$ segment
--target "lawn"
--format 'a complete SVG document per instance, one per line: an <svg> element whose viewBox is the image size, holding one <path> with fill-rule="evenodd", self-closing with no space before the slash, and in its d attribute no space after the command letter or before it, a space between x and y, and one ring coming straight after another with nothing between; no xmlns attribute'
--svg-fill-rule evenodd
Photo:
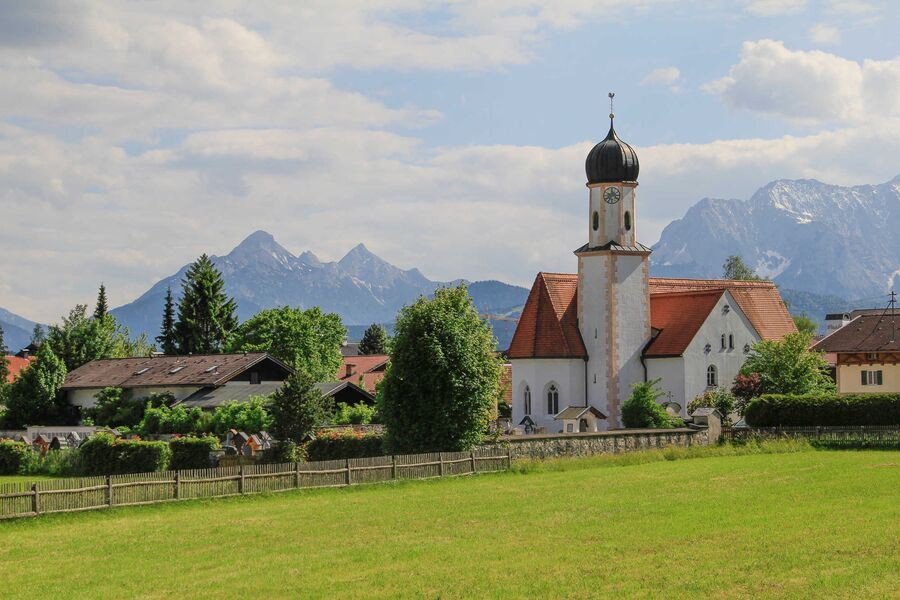
<svg viewBox="0 0 900 600"><path fill-rule="evenodd" d="M900 578L900 451L808 451L792 454L729 456L617 466L574 461L571 468L515 473L150 506L0 522L0 596L5 598L66 597L405 597L691 597L898 597Z"/></svg>

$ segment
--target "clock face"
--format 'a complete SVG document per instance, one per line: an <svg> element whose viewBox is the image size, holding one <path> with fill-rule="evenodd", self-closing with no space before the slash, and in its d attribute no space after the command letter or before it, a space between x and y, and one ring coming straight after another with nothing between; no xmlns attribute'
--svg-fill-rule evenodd
<svg viewBox="0 0 900 600"><path fill-rule="evenodd" d="M616 187L609 187L604 191L603 196L604 200L609 204L613 204L617 203L620 199L621 195L620 190Z"/></svg>

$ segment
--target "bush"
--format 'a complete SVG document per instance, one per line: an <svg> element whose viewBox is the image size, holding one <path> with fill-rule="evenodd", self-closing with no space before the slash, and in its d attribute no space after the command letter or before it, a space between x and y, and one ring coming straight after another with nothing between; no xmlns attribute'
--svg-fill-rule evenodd
<svg viewBox="0 0 900 600"><path fill-rule="evenodd" d="M0 443L0 475L11 475L19 473L20 466L29 451L28 445L22 442L18 442L10 440L2 440Z"/></svg>
<svg viewBox="0 0 900 600"><path fill-rule="evenodd" d="M33 451L26 452L18 473L24 475L44 475L58 477L66 477L79 475L82 471L79 449L71 448L56 450L50 450L43 454Z"/></svg>
<svg viewBox="0 0 900 600"><path fill-rule="evenodd" d="M372 423L376 416L376 408L361 402L351 406L342 402L336 405L336 411L332 421L334 425L360 425Z"/></svg>
<svg viewBox="0 0 900 600"><path fill-rule="evenodd" d="M716 388L707 391L693 399L688 405L687 410L688 415L692 414L696 409L705 407L717 409L722 416L725 423L730 423L729 415L734 411L736 400L733 394L725 388Z"/></svg>
<svg viewBox="0 0 900 600"><path fill-rule="evenodd" d="M210 464L210 453L219 448L219 440L213 436L205 436L201 437L185 437L169 440L169 448L171 452L171 459L169 468L173 470L209 468Z"/></svg>
<svg viewBox="0 0 900 600"><path fill-rule="evenodd" d="M875 425L900 425L900 394L869 394L847 395L820 394L798 395L767 394L754 399L748 405L745 414L746 422L753 427L794 426L852 426Z"/></svg>
<svg viewBox="0 0 900 600"><path fill-rule="evenodd" d="M309 460L313 461L381 456L385 454L383 447L383 436L378 433L368 432L364 433L347 429L348 430L319 430L314 438L306 444L306 452Z"/></svg>
<svg viewBox="0 0 900 600"><path fill-rule="evenodd" d="M230 401L216 408L212 415L210 425L212 431L219 434L224 434L231 429L253 434L269 430L272 424L272 418L266 406L270 399L264 396L254 395L246 402Z"/></svg>
<svg viewBox="0 0 900 600"><path fill-rule="evenodd" d="M657 379L632 385L633 391L630 397L622 406L622 417L623 425L627 428L668 428L682 426L684 421L668 414L663 406L656 400L664 394L656 387L661 379Z"/></svg>
<svg viewBox="0 0 900 600"><path fill-rule="evenodd" d="M134 397L132 392L115 387L108 387L103 389L95 396L96 402L94 407L83 411L84 416L95 424L118 428L136 426L142 421L147 407L158 407L171 405L176 399L169 393L156 393L146 397Z"/></svg>
<svg viewBox="0 0 900 600"><path fill-rule="evenodd" d="M171 451L167 443L116 439L110 434L100 433L92 436L83 442L79 448L82 471L88 475L96 475L149 472L165 470L168 466L171 458Z"/></svg>
<svg viewBox="0 0 900 600"><path fill-rule="evenodd" d="M262 463L286 463L301 462L307 460L306 448L291 441L275 441L271 447L263 451Z"/></svg>
<svg viewBox="0 0 900 600"><path fill-rule="evenodd" d="M211 417L199 408L186 408L182 406L169 407L165 405L155 406L148 402L143 418L134 430L142 434L180 434L203 433L211 430Z"/></svg>

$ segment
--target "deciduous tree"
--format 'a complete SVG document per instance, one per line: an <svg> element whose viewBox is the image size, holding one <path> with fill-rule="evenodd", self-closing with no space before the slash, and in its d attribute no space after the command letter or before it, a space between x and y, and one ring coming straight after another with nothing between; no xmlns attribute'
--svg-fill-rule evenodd
<svg viewBox="0 0 900 600"><path fill-rule="evenodd" d="M178 306L177 322L175 328L178 351L182 354L202 354L217 353L221 351L229 335L238 325L236 314L236 302L224 294L224 281L221 273L213 264L205 253L191 265L182 282L182 296Z"/></svg>
<svg viewBox="0 0 900 600"><path fill-rule="evenodd" d="M782 340L765 340L755 343L747 359L741 367L740 374L746 376L756 374L759 378L758 394L803 394L834 391L835 386L828 374L828 365L823 358L821 353L810 350L811 336L800 332L786 335Z"/></svg>
<svg viewBox="0 0 900 600"><path fill-rule="evenodd" d="M396 321L392 350L392 362L380 391L380 411L387 430L387 443L392 451L400 453L466 450L481 441L499 397L501 364L494 351L495 342L489 325L481 320L465 287L438 289L432 299L421 298L401 311Z"/></svg>
<svg viewBox="0 0 900 600"><path fill-rule="evenodd" d="M744 261L740 255L732 255L728 257L723 265L723 276L725 279L738 280L744 280L757 281L762 280Z"/></svg>
<svg viewBox="0 0 900 600"><path fill-rule="evenodd" d="M48 424L64 422L69 418L66 401L61 397L60 389L64 382L67 372L64 362L52 352L48 344L43 344L35 355L35 359L10 386L7 403L7 410L3 416L3 425L8 428L20 428L27 425Z"/></svg>
<svg viewBox="0 0 900 600"><path fill-rule="evenodd" d="M323 313L317 306L307 310L289 307L281 307L261 311L239 326L229 339L227 346L228 351L267 352L298 370L304 371L317 381L333 380L342 362L340 348L346 334L339 315L332 313Z"/></svg>

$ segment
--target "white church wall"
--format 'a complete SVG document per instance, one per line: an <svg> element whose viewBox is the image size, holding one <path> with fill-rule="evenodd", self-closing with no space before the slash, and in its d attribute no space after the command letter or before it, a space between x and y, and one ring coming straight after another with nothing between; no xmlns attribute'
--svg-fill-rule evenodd
<svg viewBox="0 0 900 600"><path fill-rule="evenodd" d="M619 407L607 414L620 417L620 405L630 396L632 384L643 380L643 365L641 361L641 354L650 336L647 274L645 268L646 257L635 255L621 255L615 257L616 265L616 317L617 321L616 336L616 354L619 366L618 391ZM611 418L609 426L621 426L621 421L617 420L614 425Z"/></svg>
<svg viewBox="0 0 900 600"><path fill-rule="evenodd" d="M578 257L580 275L578 296L579 326L589 358L588 367L588 403L608 415L607 400L608 355L609 323L607 309L609 290L609 262L612 256L606 255Z"/></svg>
<svg viewBox="0 0 900 600"><path fill-rule="evenodd" d="M695 336L684 353L685 387L685 406L694 398L707 390L707 370L710 365L716 366L718 387L731 388L733 381L747 357L743 350L746 344L752 345L760 339L752 325L729 292L725 292ZM733 349L729 343L729 335L734 337ZM722 349L721 338L725 334L725 349ZM710 351L706 353L705 346L710 344ZM725 310L726 304L729 308Z"/></svg>
<svg viewBox="0 0 900 600"><path fill-rule="evenodd" d="M580 359L516 359L510 361L512 365L512 387L514 395L512 409L512 424L516 427L525 415L524 389L527 384L530 389L532 410L529 416L540 427L544 427L547 433L556 433L562 429L562 423L554 420L554 414L549 414L546 391L550 384L556 384L559 395L559 411L568 406L584 406L584 361Z"/></svg>
<svg viewBox="0 0 900 600"><path fill-rule="evenodd" d="M681 415L686 416L684 411L686 407L685 394L685 362L682 357L669 357L665 358L646 358L648 380L661 379L658 388L664 392L664 396L659 399L660 402L677 402L681 408Z"/></svg>

